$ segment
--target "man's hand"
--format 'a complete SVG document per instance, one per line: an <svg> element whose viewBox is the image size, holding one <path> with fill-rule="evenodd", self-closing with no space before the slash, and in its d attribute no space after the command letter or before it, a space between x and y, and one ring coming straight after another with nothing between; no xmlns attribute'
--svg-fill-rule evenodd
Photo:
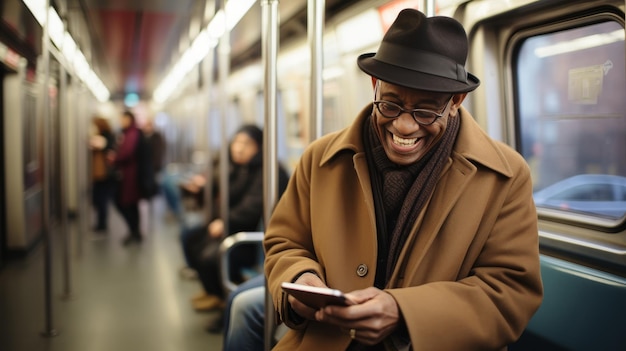
<svg viewBox="0 0 626 351"><path fill-rule="evenodd" d="M319 321L335 325L346 331L354 339L363 344L370 345L374 345L380 342L388 336L397 328L400 321L400 315L397 303L393 297L388 293L382 290L372 287L362 290L357 290L347 294L346 295L358 304L346 307L336 306L327 306L315 313L315 319Z"/></svg>
<svg viewBox="0 0 626 351"><path fill-rule="evenodd" d="M315 320L315 316L316 310L312 308L301 302L294 297L289 294L288 300L293 310L300 316L307 319L311 320ZM312 273L304 273L293 283L299 284L317 287L322 287L327 288L323 281L316 275Z"/></svg>
<svg viewBox="0 0 626 351"><path fill-rule="evenodd" d="M355 305L345 306L327 306L319 310L309 307L292 296L288 296L288 301L295 312L302 317L311 320L332 324L339 327L356 340L367 345L374 345L380 342L388 336L397 328L400 321L400 314L398 306L394 298L389 293L373 287L362 290L357 290L346 294L346 296L357 303ZM303 273L294 283L328 288L317 275L310 273Z"/></svg>

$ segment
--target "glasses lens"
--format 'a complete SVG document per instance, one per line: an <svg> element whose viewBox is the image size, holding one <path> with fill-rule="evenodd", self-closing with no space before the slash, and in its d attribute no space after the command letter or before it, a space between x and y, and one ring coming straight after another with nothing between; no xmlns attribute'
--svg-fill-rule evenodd
<svg viewBox="0 0 626 351"><path fill-rule="evenodd" d="M423 125L429 125L433 123L436 119L443 115L434 111L425 109L405 110L399 105L392 102L386 101L375 101L374 103L379 111L384 117L389 118L395 118L399 116L404 112L410 113L416 122ZM444 111L445 113L445 106Z"/></svg>
<svg viewBox="0 0 626 351"><path fill-rule="evenodd" d="M401 112L401 108L399 106L389 102L379 102L378 104L378 108L381 113L384 116L390 118L394 118L398 116Z"/></svg>
<svg viewBox="0 0 626 351"><path fill-rule="evenodd" d="M419 110L413 112L413 116L415 120L419 123L424 124L429 124L433 122L438 116L435 112L426 110Z"/></svg>

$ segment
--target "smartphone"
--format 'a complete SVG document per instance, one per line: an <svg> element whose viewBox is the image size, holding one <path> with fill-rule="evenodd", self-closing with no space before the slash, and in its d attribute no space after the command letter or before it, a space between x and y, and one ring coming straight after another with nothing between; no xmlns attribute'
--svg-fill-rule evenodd
<svg viewBox="0 0 626 351"><path fill-rule="evenodd" d="M317 309L323 308L328 305L341 305L346 306L355 304L354 302L345 296L340 290L327 288L317 287L293 283L283 282L281 285L283 290L308 306Z"/></svg>

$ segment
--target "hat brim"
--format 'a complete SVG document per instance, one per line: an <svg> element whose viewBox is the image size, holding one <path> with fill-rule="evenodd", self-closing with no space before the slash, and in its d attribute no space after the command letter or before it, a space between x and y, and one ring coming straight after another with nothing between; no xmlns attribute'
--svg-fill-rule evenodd
<svg viewBox="0 0 626 351"><path fill-rule="evenodd" d="M375 53L368 53L358 56L357 63L360 69L369 75L382 80L386 82L414 89L436 92L453 93L463 93L472 91L480 85L479 79L470 73L467 73L468 78L466 83L451 79L420 72L382 62L374 58Z"/></svg>

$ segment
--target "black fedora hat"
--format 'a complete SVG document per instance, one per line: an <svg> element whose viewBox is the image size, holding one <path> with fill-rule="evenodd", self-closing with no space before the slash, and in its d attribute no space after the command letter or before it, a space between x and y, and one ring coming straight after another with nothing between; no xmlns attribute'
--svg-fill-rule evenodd
<svg viewBox="0 0 626 351"><path fill-rule="evenodd" d="M464 66L468 55L468 41L466 33L461 24L453 18L441 16L427 17L416 9L404 9L399 14L384 36L377 53L368 53L360 55L357 60L358 66L367 74L390 83L410 88L436 92L457 93L468 92L477 88L480 83L479 79L465 70Z"/></svg>

